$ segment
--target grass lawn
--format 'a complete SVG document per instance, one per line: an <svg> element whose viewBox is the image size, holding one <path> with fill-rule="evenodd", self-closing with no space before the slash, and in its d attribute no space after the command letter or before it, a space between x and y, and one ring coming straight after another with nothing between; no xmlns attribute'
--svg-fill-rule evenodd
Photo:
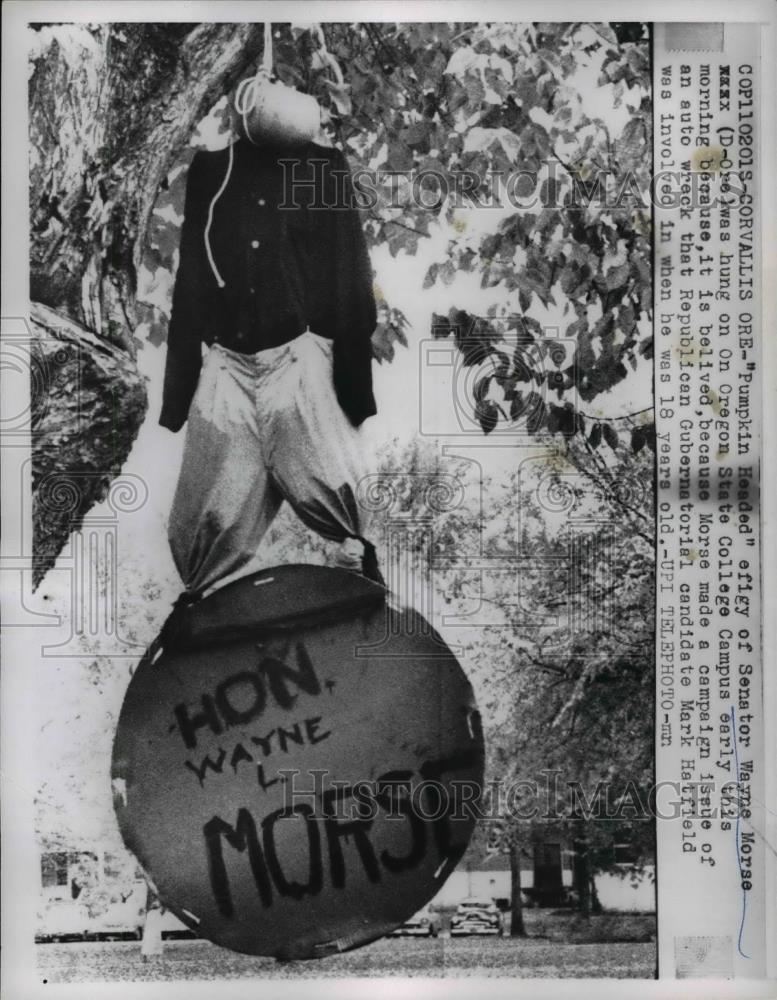
<svg viewBox="0 0 777 1000"><path fill-rule="evenodd" d="M283 979L394 976L461 977L484 976L530 978L653 978L655 966L655 943L642 942L565 944L539 939L456 938L441 937L437 939L383 939L361 949L315 961L282 963L269 959L239 955L200 940L166 942L164 956L142 964L138 942L49 944L36 946L40 979L53 983L105 981L157 981L271 978Z"/></svg>

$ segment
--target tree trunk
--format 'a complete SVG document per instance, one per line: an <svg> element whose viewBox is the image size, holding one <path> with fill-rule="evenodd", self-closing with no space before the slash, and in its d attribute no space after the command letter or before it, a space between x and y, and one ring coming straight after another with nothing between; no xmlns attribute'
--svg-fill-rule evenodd
<svg viewBox="0 0 777 1000"><path fill-rule="evenodd" d="M511 896L511 918L510 937L527 937L524 923L521 880L521 852L518 843L510 843Z"/></svg>
<svg viewBox="0 0 777 1000"><path fill-rule="evenodd" d="M592 873L590 880L591 912L595 915L599 915L603 913L603 908L601 904L596 886L596 881L594 876Z"/></svg>
<svg viewBox="0 0 777 1000"><path fill-rule="evenodd" d="M574 884L579 898L578 907L580 914L587 920L591 914L591 878L590 863L588 851L589 845L584 830L573 841L574 862L573 867Z"/></svg>
<svg viewBox="0 0 777 1000"><path fill-rule="evenodd" d="M199 121L261 50L261 24L100 24L46 25L35 29L29 88L30 134L30 295L33 306L33 454L34 512L33 538L35 587L52 564L69 536L123 465L146 411L146 391L135 361L135 298L138 273L150 217L160 185ZM58 479L68 486L67 516L58 516L36 491Z"/></svg>
<svg viewBox="0 0 777 1000"><path fill-rule="evenodd" d="M125 351L35 301L31 305L32 335L32 473L34 544L33 553L33 579L36 586L53 563L72 530L77 527L84 513L104 496L111 480L120 472L146 410L146 389L132 357Z"/></svg>

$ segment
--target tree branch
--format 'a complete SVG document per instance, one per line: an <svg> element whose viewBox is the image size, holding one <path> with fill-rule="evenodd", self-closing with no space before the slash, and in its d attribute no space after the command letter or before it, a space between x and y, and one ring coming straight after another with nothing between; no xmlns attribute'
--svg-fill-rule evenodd
<svg viewBox="0 0 777 1000"><path fill-rule="evenodd" d="M389 225L389 224L397 226L420 237L431 238L429 233L425 233L395 219L385 219L382 217L372 209L370 209L369 214L372 219L381 223L381 225Z"/></svg>

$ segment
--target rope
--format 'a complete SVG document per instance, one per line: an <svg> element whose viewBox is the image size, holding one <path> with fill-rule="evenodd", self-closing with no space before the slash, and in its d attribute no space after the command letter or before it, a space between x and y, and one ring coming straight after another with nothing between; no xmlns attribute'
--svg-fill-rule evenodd
<svg viewBox="0 0 777 1000"><path fill-rule="evenodd" d="M243 122L243 134L252 142L247 120L249 114L257 105L260 89L270 78L273 68L272 22L264 22L264 44L261 65L254 76L241 81L235 94L234 105ZM209 238L216 204L226 188L232 173L234 158L234 143L229 145L228 164L224 179L219 189L211 200L204 235L204 240L207 258L219 288L224 288L226 284L219 272L214 260ZM337 60L327 49L323 28L319 24L312 32L313 36L321 44L319 49L324 65L330 69L339 85L343 84L343 75Z"/></svg>
<svg viewBox="0 0 777 1000"><path fill-rule="evenodd" d="M251 142L247 121L247 115L256 106L259 84L268 79L272 71L273 61L272 38L272 22L264 22L264 45L261 66L255 75L241 82L236 92L234 102L236 111L242 116L245 134ZM207 258L219 288L224 288L226 284L219 272L214 260L209 238L216 204L226 188L232 173L234 161L234 144L230 142L227 169L222 184L211 200L204 235L204 240Z"/></svg>
<svg viewBox="0 0 777 1000"><path fill-rule="evenodd" d="M335 56L328 50L322 24L317 24L311 31L312 37L318 41L319 45L318 52L323 64L331 71L338 85L342 85L344 81L343 73Z"/></svg>
<svg viewBox="0 0 777 1000"><path fill-rule="evenodd" d="M234 144L230 144L228 148L228 164L226 173L223 181L219 189L211 200L209 210L207 222L204 234L204 239L207 257L219 288L225 288L225 282L222 278L217 268L212 254L209 237L210 229L212 224L215 205L225 190L232 172L234 157Z"/></svg>
<svg viewBox="0 0 777 1000"><path fill-rule="evenodd" d="M268 81L271 75L273 66L272 27L271 22L265 22L264 29L264 45L261 66L255 75L242 81L237 89L234 101L235 109L242 117L245 135L251 142L247 121L247 115L257 106L259 87Z"/></svg>
<svg viewBox="0 0 777 1000"><path fill-rule="evenodd" d="M264 43L262 61L262 69L268 76L272 73L273 61L272 30L272 25L269 21L264 23Z"/></svg>

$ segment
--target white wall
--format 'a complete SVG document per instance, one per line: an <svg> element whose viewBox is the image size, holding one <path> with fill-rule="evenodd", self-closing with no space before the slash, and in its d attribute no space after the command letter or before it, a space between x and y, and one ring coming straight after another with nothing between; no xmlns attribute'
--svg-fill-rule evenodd
<svg viewBox="0 0 777 1000"><path fill-rule="evenodd" d="M597 875L595 879L598 896L603 908L608 911L621 912L651 912L655 910L655 899L654 866L647 866L640 878L636 877L626 870L623 875L617 872ZM433 905L454 906L469 896L482 896L492 898L511 898L510 871L473 871L455 870L432 901ZM521 874L522 888L533 888L533 871L524 869ZM565 867L562 871L563 884L569 888L572 884L572 871Z"/></svg>
<svg viewBox="0 0 777 1000"><path fill-rule="evenodd" d="M655 866L647 866L640 877L632 876L629 872L622 875L616 872L604 873L596 876L595 880L598 897L603 908L609 911L628 911L651 912L655 910Z"/></svg>

